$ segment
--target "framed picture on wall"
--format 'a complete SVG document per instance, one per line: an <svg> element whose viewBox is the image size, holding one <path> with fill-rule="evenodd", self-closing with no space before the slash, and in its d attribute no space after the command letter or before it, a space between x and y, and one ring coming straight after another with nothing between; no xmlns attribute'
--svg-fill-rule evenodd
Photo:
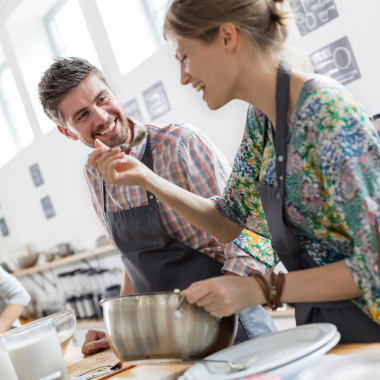
<svg viewBox="0 0 380 380"><path fill-rule="evenodd" d="M349 83L362 77L355 59L354 53L347 37L344 37L330 44L310 55L311 60L315 73L329 76L343 84Z"/></svg>
<svg viewBox="0 0 380 380"><path fill-rule="evenodd" d="M9 231L6 223L4 218L1 218L0 221L0 230L2 234L3 237L7 236L8 234L9 236Z"/></svg>
<svg viewBox="0 0 380 380"><path fill-rule="evenodd" d="M31 174L35 187L37 187L43 184L44 183L38 164L36 163L29 168Z"/></svg>
<svg viewBox="0 0 380 380"><path fill-rule="evenodd" d="M297 26L300 32L301 36L303 36L320 27L339 16L334 0L290 0L290 5L294 12Z"/></svg>
<svg viewBox="0 0 380 380"><path fill-rule="evenodd" d="M48 219L56 215L50 198L51 197L47 196L40 200L46 217Z"/></svg>
<svg viewBox="0 0 380 380"><path fill-rule="evenodd" d="M145 91L143 94L149 113L152 119L153 120L166 113L171 110L162 82L160 81Z"/></svg>
<svg viewBox="0 0 380 380"><path fill-rule="evenodd" d="M137 120L138 121L143 122L139 107L137 102L136 99L132 99L132 100L124 104L123 107L126 113L126 115L131 117Z"/></svg>

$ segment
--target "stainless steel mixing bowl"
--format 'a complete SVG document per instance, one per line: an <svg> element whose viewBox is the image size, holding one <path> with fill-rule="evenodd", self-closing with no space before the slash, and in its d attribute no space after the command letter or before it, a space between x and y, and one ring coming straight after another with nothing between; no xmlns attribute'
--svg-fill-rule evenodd
<svg viewBox="0 0 380 380"><path fill-rule="evenodd" d="M178 363L184 361L193 361L201 359L213 353L232 345L237 329L237 315L219 319L214 318L202 308L186 303L182 307L182 319L173 318L173 314L181 298L178 293L170 292L161 293L147 293L121 297L115 297L101 301L100 305L104 308L104 320L109 343L118 358L125 363L145 364L168 363Z"/></svg>

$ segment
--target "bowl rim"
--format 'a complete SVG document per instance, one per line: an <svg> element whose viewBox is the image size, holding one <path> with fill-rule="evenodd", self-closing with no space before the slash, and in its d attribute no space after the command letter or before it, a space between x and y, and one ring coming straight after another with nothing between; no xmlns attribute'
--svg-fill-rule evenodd
<svg viewBox="0 0 380 380"><path fill-rule="evenodd" d="M54 323L54 321L57 319L55 318L61 314L63 315L61 316L65 316L69 314L73 314L75 320L76 320L74 310L73 309L67 310L56 313L27 323L18 327L17 327L2 334L0 334L0 339L4 336L12 332L14 332L28 325L30 325L35 324L48 319L52 319Z"/></svg>
<svg viewBox="0 0 380 380"><path fill-rule="evenodd" d="M154 292L138 293L130 295L112 297L100 300L99 303L100 306L103 307L105 302L112 301L120 299L124 299L138 297L142 296L169 295L177 295L181 297L181 292L175 291L164 291L160 292Z"/></svg>

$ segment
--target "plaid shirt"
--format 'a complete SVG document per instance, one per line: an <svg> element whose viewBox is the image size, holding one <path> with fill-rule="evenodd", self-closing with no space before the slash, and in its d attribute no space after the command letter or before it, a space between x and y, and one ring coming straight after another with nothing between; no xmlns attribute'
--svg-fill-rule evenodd
<svg viewBox="0 0 380 380"><path fill-rule="evenodd" d="M200 131L192 126L184 124L170 124L166 125L147 125L151 144L154 172L172 183L200 196L207 198L217 195L221 195L231 172L231 168L227 160L215 145ZM244 277L254 271L266 273L270 270L270 265L251 253L258 250L258 244L272 250L270 241L250 233L250 239L247 239L249 233L245 232L234 242L226 244L198 229L189 223L164 203L157 199L159 219L163 231L171 237L194 249L198 250L217 260L223 264L223 271L228 271ZM122 186L105 184L106 194L106 212L116 212L145 205L147 201L146 191L137 186ZM87 164L84 173L91 192L92 201L95 209L106 230L108 240L113 241L103 219L101 207L101 187L100 174ZM142 144L131 149L130 155L142 161L146 146L146 139ZM129 118L134 124L134 136L143 125L133 119ZM256 242L255 247L248 241L252 239ZM246 248L252 245L252 252Z"/></svg>

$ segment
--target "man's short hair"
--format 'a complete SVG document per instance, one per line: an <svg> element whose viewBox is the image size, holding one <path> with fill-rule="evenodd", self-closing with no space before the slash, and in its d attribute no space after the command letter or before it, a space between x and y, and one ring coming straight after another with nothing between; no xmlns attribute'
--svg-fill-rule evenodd
<svg viewBox="0 0 380 380"><path fill-rule="evenodd" d="M64 120L59 108L60 103L67 94L74 91L80 84L84 80L90 75L93 74L97 75L107 86L109 88L108 84L102 72L96 67L83 58L73 57L69 57L67 58L55 58L53 64L44 73L38 86L39 99L45 113L55 123L62 127L66 127Z"/></svg>

